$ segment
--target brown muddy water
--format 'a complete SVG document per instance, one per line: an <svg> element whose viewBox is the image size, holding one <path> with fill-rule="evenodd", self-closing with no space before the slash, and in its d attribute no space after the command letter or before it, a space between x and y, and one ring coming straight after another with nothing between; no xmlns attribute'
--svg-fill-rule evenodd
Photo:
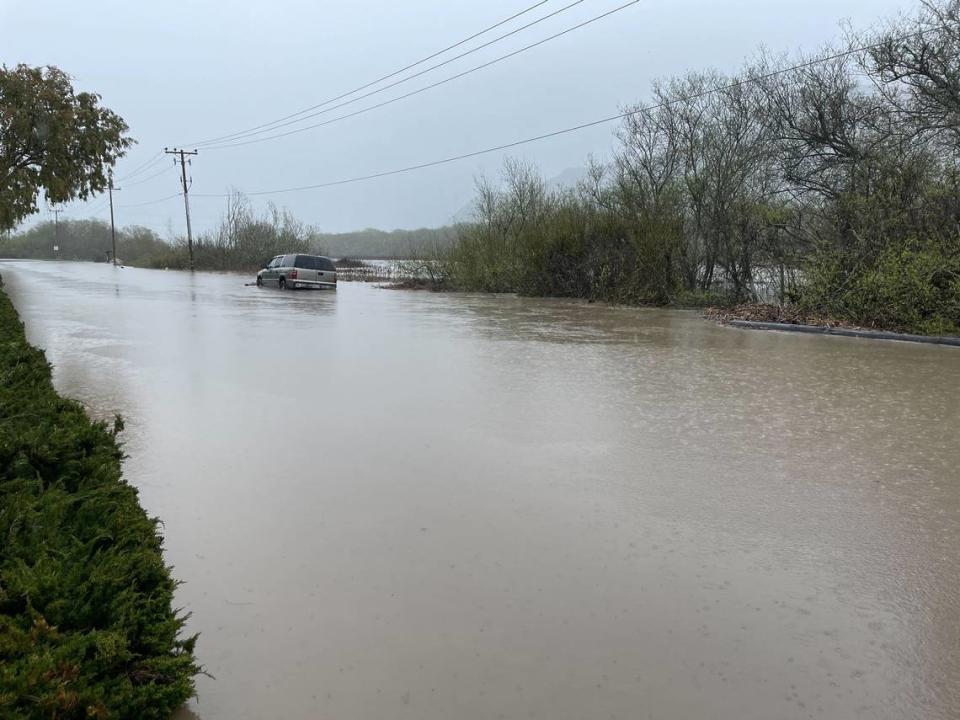
<svg viewBox="0 0 960 720"><path fill-rule="evenodd" d="M47 350L60 391L82 400L97 416L126 415L127 474L149 512L163 519L167 558L184 584L177 595L200 636L198 656L211 675L198 680L199 697L181 717L208 720L248 718L497 718L956 719L960 707L960 352L953 348L723 329L686 312L615 308L564 301L398 292L344 282L337 293L289 293L245 287L241 276L145 271L88 264L2 263L0 269L34 343Z"/></svg>

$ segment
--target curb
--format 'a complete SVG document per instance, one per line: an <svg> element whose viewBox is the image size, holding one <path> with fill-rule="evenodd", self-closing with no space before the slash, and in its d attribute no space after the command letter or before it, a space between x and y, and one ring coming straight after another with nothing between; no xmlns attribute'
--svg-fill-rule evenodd
<svg viewBox="0 0 960 720"><path fill-rule="evenodd" d="M781 323L738 320L733 320L726 323L730 326L745 329L768 330L851 337L868 339L885 340L941 345L955 347L960 347L960 337L952 336L932 336L898 333L883 331L862 330L825 326L816 326Z"/></svg>

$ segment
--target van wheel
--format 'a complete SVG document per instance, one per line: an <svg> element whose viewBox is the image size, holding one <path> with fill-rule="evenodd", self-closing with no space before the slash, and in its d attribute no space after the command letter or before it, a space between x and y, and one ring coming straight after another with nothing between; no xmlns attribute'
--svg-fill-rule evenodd
<svg viewBox="0 0 960 720"><path fill-rule="evenodd" d="M256 286L258 287L262 287L263 283L263 281L261 277L259 275L256 279Z"/></svg>
<svg viewBox="0 0 960 720"><path fill-rule="evenodd" d="M287 284L285 278L280 277L279 282L279 289L284 290L287 288Z"/></svg>

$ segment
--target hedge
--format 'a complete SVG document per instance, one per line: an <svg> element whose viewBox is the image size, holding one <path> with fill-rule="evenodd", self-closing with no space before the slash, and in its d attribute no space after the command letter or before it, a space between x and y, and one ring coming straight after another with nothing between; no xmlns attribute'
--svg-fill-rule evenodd
<svg viewBox="0 0 960 720"><path fill-rule="evenodd" d="M163 560L158 521L148 517L139 503L137 491L121 477L122 454L115 435L123 428L118 418L113 427L89 419L79 403L60 397L52 387L50 367L43 353L27 344L22 324L8 298L0 290L0 718L166 718L195 693L193 678L199 671L193 654L196 637L182 637L186 617L172 607L175 582Z"/></svg>

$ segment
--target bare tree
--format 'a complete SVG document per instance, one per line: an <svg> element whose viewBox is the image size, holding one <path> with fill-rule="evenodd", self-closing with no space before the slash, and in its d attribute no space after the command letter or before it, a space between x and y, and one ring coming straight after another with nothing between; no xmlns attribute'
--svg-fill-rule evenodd
<svg viewBox="0 0 960 720"><path fill-rule="evenodd" d="M960 146L960 0L924 0L918 16L893 22L879 34L858 38L858 42L872 46L861 58L861 67L873 80L882 97L901 114L904 130L922 135L930 135L956 149Z"/></svg>

